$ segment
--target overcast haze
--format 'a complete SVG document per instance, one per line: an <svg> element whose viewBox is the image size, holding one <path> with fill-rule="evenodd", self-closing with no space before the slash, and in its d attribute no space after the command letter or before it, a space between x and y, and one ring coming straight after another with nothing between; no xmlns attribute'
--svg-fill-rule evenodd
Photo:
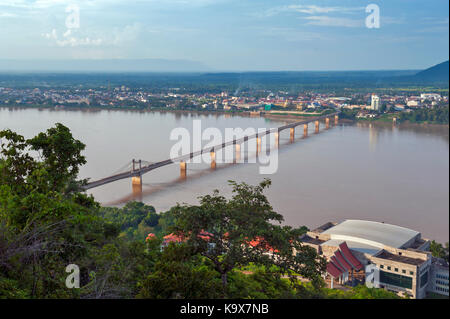
<svg viewBox="0 0 450 319"><path fill-rule="evenodd" d="M90 0L0 0L0 60L42 60L103 59L152 59L177 60L172 64L164 60L165 69L232 71L267 70L357 70L401 69L422 69L449 59L449 0L404 0L372 1L350 0L328 1L308 0L302 1L272 0ZM376 3L380 8L381 28L366 28L365 21L367 16L366 5ZM80 28L67 28L66 20L72 11L66 12L67 6L77 4L80 11ZM47 62L41 62L41 67L45 68Z"/></svg>

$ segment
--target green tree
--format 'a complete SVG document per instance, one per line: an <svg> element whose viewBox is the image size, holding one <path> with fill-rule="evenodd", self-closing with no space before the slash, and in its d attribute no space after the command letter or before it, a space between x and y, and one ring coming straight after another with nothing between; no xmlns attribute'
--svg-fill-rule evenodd
<svg viewBox="0 0 450 319"><path fill-rule="evenodd" d="M179 205L173 209L176 221L173 231L187 240L187 244L197 253L211 261L214 268L221 276L222 283L225 293L228 280L226 275L236 267L242 267L250 263L267 266L276 265L280 273L291 275L296 273L312 280L317 286L322 283L320 275L325 269L325 261L317 255L315 250L300 243L299 236L305 232L304 228L300 229L277 225L283 221L283 217L274 211L263 192L271 184L270 180L265 180L256 186L251 186L244 183L229 182L233 189L233 196L229 201L216 190L212 195L207 195L200 198L200 206Z"/></svg>
<svg viewBox="0 0 450 319"><path fill-rule="evenodd" d="M433 256L436 257L445 259L449 260L449 242L445 243L445 246L440 243L439 243L434 240L432 240L430 244L430 250Z"/></svg>
<svg viewBox="0 0 450 319"><path fill-rule="evenodd" d="M0 282L9 286L14 286L11 291L16 291L18 295L26 295L32 298L62 298L79 296L80 291L66 289L65 284L65 266L75 262L81 266L91 248L96 246L101 247L118 236L117 228L99 217L98 212L99 205L91 197L77 191L76 187L69 186L77 184L76 175L85 158L80 155L84 145L73 138L68 129L59 124L34 138L26 140L20 135L9 130L0 131ZM30 150L39 153L41 157L31 157ZM8 293L0 290L0 295Z"/></svg>
<svg viewBox="0 0 450 319"><path fill-rule="evenodd" d="M219 274L211 268L208 264L204 262L200 256L193 253L191 248L184 245L176 245L172 243L161 252L158 257L153 271L139 284L140 290L137 298L165 299L180 298L193 299L220 298L221 294L221 286Z"/></svg>

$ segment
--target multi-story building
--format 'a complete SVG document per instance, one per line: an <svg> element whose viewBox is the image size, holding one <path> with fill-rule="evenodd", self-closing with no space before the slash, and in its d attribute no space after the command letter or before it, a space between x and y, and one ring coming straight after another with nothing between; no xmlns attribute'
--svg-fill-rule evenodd
<svg viewBox="0 0 450 319"><path fill-rule="evenodd" d="M315 248L318 252L328 260L327 271L323 278L330 279L331 289L335 281L341 284L365 284L369 287L383 288L404 296L408 295L413 298L424 298L428 292L448 295L448 280L449 272L448 261L434 259L429 251L430 241L422 238L419 232L402 227L378 222L359 220L346 220L341 223L328 223L304 235L301 239L303 243Z"/></svg>
<svg viewBox="0 0 450 319"><path fill-rule="evenodd" d="M449 270L447 261L439 258L433 258L432 263L433 267L431 269L431 277L429 291L439 294L449 296Z"/></svg>
<svg viewBox="0 0 450 319"><path fill-rule="evenodd" d="M377 111L380 110L380 97L374 94L371 97L371 110Z"/></svg>

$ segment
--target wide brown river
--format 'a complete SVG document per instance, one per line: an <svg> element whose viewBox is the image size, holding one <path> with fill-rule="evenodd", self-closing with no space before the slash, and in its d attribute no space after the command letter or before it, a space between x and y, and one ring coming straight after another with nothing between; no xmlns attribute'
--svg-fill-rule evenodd
<svg viewBox="0 0 450 319"><path fill-rule="evenodd" d="M443 126L423 126L357 123L353 124L342 123L325 131L321 122L321 132L315 135L311 124L309 138L302 138L303 127L297 129L294 143L290 143L289 130L281 133L278 157L278 170L273 175L260 175L259 164L218 164L216 170L211 170L207 164L188 164L187 179L180 179L180 167L175 164L152 171L144 175L142 194L132 193L131 180L121 180L89 191L103 205L122 205L129 200L141 200L153 206L159 211L166 210L178 202L196 204L198 196L210 193L217 188L229 197L231 193L226 181L233 180L256 184L266 177L272 179L272 185L267 194L274 208L285 217L285 223L295 226L305 225L312 228L328 221L341 221L345 219L367 219L400 225L420 231L425 237L444 242L449 240L449 129ZM98 179L119 171L123 166L134 158L154 162L168 159L171 147L177 142L169 139L171 131L175 128L193 129L193 120L201 120L202 128L217 127L223 132L226 128L271 128L287 124L285 120L270 120L258 117L169 113L95 110L87 111L12 109L0 108L0 130L9 128L27 137L31 137L59 122L69 127L76 138L85 143L87 163L81 170L80 178Z"/></svg>

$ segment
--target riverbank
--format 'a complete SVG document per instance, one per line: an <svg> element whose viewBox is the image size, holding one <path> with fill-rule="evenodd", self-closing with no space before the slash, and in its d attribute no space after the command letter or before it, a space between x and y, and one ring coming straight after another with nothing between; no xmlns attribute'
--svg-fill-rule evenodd
<svg viewBox="0 0 450 319"><path fill-rule="evenodd" d="M60 111L74 111L95 112L99 112L104 110L109 111L126 111L144 113L152 113L156 112L161 113L186 114L205 115L215 115L219 116L223 115L247 117L261 117L276 120L283 120L287 122L295 122L309 117L305 116L301 116L292 114L273 114L261 112L242 111L206 110L192 110L170 109L162 108L140 109L129 107L106 107L100 106L78 107L57 107L48 105L36 106L24 105L16 106L6 105L0 105L0 108L13 109L36 109Z"/></svg>
<svg viewBox="0 0 450 319"><path fill-rule="evenodd" d="M151 112L165 113L182 114L209 115L215 115L219 116L223 115L227 116L256 117L262 117L271 120L281 120L290 123L309 118L312 116L305 116L293 113L288 114L257 112L238 110L229 111L221 110L192 110L172 109L162 108L140 109L132 107L110 107L100 106L78 107L57 107L49 105L21 105L17 106L5 105L0 105L0 108L13 109L36 109L60 111L74 111L99 112L104 110L109 111L127 111L144 113ZM366 119L362 118L360 119L340 118L339 123L367 123L381 125L392 125L393 123L392 117L382 117L384 118ZM397 121L395 125L405 127L444 127L448 128L450 124L444 124L424 122L415 122L405 121L401 122ZM315 116L320 116L325 114L323 114Z"/></svg>

